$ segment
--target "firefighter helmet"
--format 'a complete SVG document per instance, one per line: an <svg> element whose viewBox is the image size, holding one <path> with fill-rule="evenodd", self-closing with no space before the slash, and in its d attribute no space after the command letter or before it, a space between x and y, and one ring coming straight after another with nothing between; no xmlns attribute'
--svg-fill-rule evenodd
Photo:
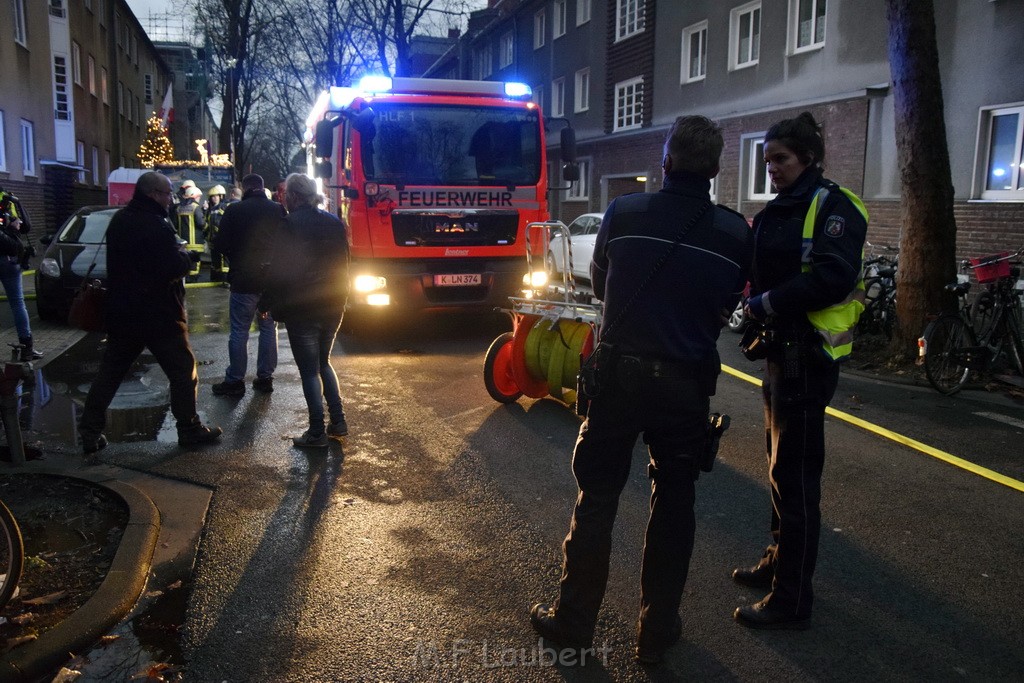
<svg viewBox="0 0 1024 683"><path fill-rule="evenodd" d="M214 186L207 191L207 196L213 196L217 195L224 196L226 192L225 188L220 184Z"/></svg>
<svg viewBox="0 0 1024 683"><path fill-rule="evenodd" d="M190 179L188 179L182 182L179 189L183 191L188 188L192 187L196 187L196 183Z"/></svg>
<svg viewBox="0 0 1024 683"><path fill-rule="evenodd" d="M202 191L197 187L193 185L193 186L186 188L184 194L185 198L198 200L202 198Z"/></svg>

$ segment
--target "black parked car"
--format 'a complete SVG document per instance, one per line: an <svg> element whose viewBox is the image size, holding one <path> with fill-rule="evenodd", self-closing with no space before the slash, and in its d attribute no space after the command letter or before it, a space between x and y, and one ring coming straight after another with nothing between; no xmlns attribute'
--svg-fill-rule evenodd
<svg viewBox="0 0 1024 683"><path fill-rule="evenodd" d="M41 238L40 242L46 246L43 256L35 276L36 303L38 315L41 319L61 322L66 321L71 301L79 288L87 272L92 267L90 278L106 281L106 231L112 217L121 206L86 206L76 211L61 227L55 235Z"/></svg>

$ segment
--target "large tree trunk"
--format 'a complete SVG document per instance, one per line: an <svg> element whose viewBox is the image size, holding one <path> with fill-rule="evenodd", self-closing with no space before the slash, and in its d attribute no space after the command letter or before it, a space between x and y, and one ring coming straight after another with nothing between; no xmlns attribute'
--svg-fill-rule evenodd
<svg viewBox="0 0 1024 683"><path fill-rule="evenodd" d="M897 286L897 308L898 328L894 337L894 349L902 353L911 353L930 313L955 307L954 299L943 287L955 279L956 227L953 212L953 191L946 135L932 0L885 0L889 30L888 51L893 83L896 140L902 188L902 231Z"/></svg>

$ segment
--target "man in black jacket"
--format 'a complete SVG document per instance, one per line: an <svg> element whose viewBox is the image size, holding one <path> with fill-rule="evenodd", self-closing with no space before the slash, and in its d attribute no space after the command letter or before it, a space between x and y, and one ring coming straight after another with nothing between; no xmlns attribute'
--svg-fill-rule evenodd
<svg viewBox="0 0 1024 683"><path fill-rule="evenodd" d="M649 453L648 475L653 481L641 572L641 596L635 656L640 663L655 664L681 636L682 627L679 610L695 536L695 481L716 446L709 426L710 396L714 394L721 366L715 344L728 313L735 308L745 284L753 253L753 237L743 217L724 207L713 207L709 199L710 179L717 175L723 140L719 127L703 116L678 117L666 141L663 160L664 186L659 192L624 195L610 202L597 235L591 270L594 291L605 303L597 353L608 356L610 369L601 393L592 399L576 443L572 467L579 489L568 535L563 544L563 566L557 602L536 604L531 611L532 626L541 635L566 647L590 649L608 577L612 534L619 496L630 475L633 449L640 433Z"/></svg>
<svg viewBox="0 0 1024 683"><path fill-rule="evenodd" d="M79 431L86 456L91 456L108 444L103 432L106 411L129 369L144 349L149 349L170 381L170 408L177 421L179 445L189 447L214 441L222 434L221 428L202 425L196 409L197 375L195 359L188 338L183 279L192 267L192 260L180 241L168 216L172 193L170 180L157 172L148 172L139 177L130 203L113 216L107 232L108 295L106 300L108 332L107 347L98 373L88 393L79 423Z"/></svg>
<svg viewBox="0 0 1024 683"><path fill-rule="evenodd" d="M247 371L249 330L255 318L259 332L256 373L253 389L266 393L273 392L273 374L277 366L278 340L277 323L268 315L257 316L257 304L264 287L264 271L270 258L269 247L271 236L285 217L285 210L281 205L267 198L262 176L251 174L242 179L243 198L240 202L231 204L224 212L215 241L215 247L228 258L230 268L227 276L231 289L229 308L230 324L229 347L229 362L223 382L213 385L212 390L215 395L241 397L245 392L245 377Z"/></svg>

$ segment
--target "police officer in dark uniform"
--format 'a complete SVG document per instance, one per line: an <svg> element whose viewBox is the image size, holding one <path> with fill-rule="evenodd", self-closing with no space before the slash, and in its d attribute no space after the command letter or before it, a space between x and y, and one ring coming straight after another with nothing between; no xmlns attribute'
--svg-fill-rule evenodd
<svg viewBox="0 0 1024 683"><path fill-rule="evenodd" d="M678 117L666 141L663 162L665 178L661 191L620 196L609 205L597 236L591 271L595 294L605 302L598 354L611 347L610 373L600 394L592 399L574 450L573 469L579 489L569 532L563 544L564 557L559 596L555 603L534 605L530 622L539 634L566 647L590 648L607 580L612 531L620 493L628 479L634 445L641 432L650 454L649 474L653 480L650 517L644 547L636 658L643 663L656 663L681 634L679 608L693 544L695 483L708 438L709 397L714 394L721 364L715 347L721 328L744 288L753 251L753 238L744 217L724 207L714 207L709 200L710 179L717 176L723 141L719 127L703 116Z"/></svg>
<svg viewBox="0 0 1024 683"><path fill-rule="evenodd" d="M739 623L752 628L799 629L809 628L813 596L811 581L816 562L820 524L820 486L824 460L824 413L837 387L840 362L852 348L850 332L862 307L857 295L867 223L866 211L857 196L822 177L824 144L813 116L806 112L773 125L765 135L764 156L768 172L778 194L753 220L756 242L751 294L744 309L752 319L766 322L769 333L763 385L767 453L772 504L771 543L756 566L733 570L735 582L771 592L758 603L737 608L733 616ZM823 318L832 332L819 331Z"/></svg>

